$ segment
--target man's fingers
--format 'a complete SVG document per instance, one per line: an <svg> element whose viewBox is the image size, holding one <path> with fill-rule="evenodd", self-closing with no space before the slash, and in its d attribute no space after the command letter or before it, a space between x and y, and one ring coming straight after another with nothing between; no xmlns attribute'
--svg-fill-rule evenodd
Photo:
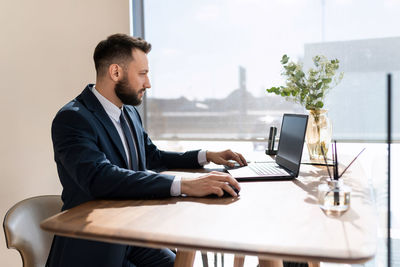
<svg viewBox="0 0 400 267"><path fill-rule="evenodd" d="M235 153L234 152L233 159L240 164L240 166L244 166L244 163L240 157L237 153Z"/></svg>
<svg viewBox="0 0 400 267"><path fill-rule="evenodd" d="M222 188L218 186L214 186L212 189L212 193L219 196L220 197L222 197L224 193Z"/></svg>
<svg viewBox="0 0 400 267"><path fill-rule="evenodd" d="M222 181L227 182L229 178L230 176L231 178L230 174L226 173L218 172L210 172L208 176L208 178L219 181Z"/></svg>
<svg viewBox="0 0 400 267"><path fill-rule="evenodd" d="M224 172L218 171L212 171L206 174L207 175L212 175L219 176L223 176L230 175Z"/></svg>
<svg viewBox="0 0 400 267"><path fill-rule="evenodd" d="M219 195L217 196L221 197L224 195L224 191L231 195L231 196L236 197L237 195L237 194L228 183L224 182L219 182L219 183L214 185L212 188L212 194Z"/></svg>
<svg viewBox="0 0 400 267"><path fill-rule="evenodd" d="M214 162L214 163L228 166L232 168L235 167L235 163L229 160L233 160L235 161L241 166L245 166L248 164L242 154L233 151L229 149L219 152L215 152L207 151L207 160L210 161Z"/></svg>
<svg viewBox="0 0 400 267"><path fill-rule="evenodd" d="M228 166L231 168L234 168L235 167L235 163L231 161L223 160L226 162L222 164Z"/></svg>
<svg viewBox="0 0 400 267"><path fill-rule="evenodd" d="M214 194L220 197L224 196L224 191L233 196L237 196L234 189L231 187L235 187L240 192L240 186L238 182L230 175L226 173L218 172L214 171L204 175L197 178L187 178L183 177L181 181L181 193L191 196L205 196L210 194Z"/></svg>
<svg viewBox="0 0 400 267"><path fill-rule="evenodd" d="M209 176L210 179L215 180L221 182L225 183L224 184L228 183L232 185L240 191L241 189L240 185L239 185L238 181L229 174L220 172L211 172Z"/></svg>
<svg viewBox="0 0 400 267"><path fill-rule="evenodd" d="M225 182L222 186L223 190L225 191L234 197L238 196L237 195L237 193L226 183Z"/></svg>
<svg viewBox="0 0 400 267"><path fill-rule="evenodd" d="M247 162L242 154L238 153L237 153L240 159L243 164L242 166L247 166Z"/></svg>
<svg viewBox="0 0 400 267"><path fill-rule="evenodd" d="M247 163L244 157L239 153L235 153L235 160L242 166L246 166L247 164Z"/></svg>
<svg viewBox="0 0 400 267"><path fill-rule="evenodd" d="M247 164L246 160L245 159L242 154L235 152L234 152L230 150L226 150L225 153L225 158L224 160L228 159L232 159L236 161L236 162L240 164L240 166L246 166ZM223 165L227 165L231 167L234 167L234 163L231 162Z"/></svg>
<svg viewBox="0 0 400 267"><path fill-rule="evenodd" d="M239 192L241 189L239 182L234 178L231 176L229 178L229 184L233 185Z"/></svg>

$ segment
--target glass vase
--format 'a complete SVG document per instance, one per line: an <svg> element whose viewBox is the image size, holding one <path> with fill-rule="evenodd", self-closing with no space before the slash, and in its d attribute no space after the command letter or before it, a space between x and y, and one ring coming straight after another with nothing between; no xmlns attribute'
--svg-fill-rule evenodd
<svg viewBox="0 0 400 267"><path fill-rule="evenodd" d="M309 116L307 129L306 136L306 143L308 148L309 156L311 160L323 160L323 155L321 149L321 144L322 146L326 157L331 142L332 134L332 125L327 115L327 110L309 110Z"/></svg>
<svg viewBox="0 0 400 267"><path fill-rule="evenodd" d="M350 208L350 202L351 188L345 185L341 179L337 180L332 180L322 184L318 185L318 200L320 208L329 215L340 215L345 212Z"/></svg>

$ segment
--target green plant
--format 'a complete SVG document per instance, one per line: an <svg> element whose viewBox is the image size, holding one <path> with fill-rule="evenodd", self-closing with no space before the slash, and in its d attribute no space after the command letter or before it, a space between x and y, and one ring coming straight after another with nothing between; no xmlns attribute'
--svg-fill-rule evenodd
<svg viewBox="0 0 400 267"><path fill-rule="evenodd" d="M315 68L310 68L307 74L304 73L302 64L300 63L289 62L289 58L285 53L281 60L284 70L281 74L286 77L286 86L272 87L270 89L266 89L267 92L283 96L290 100L300 104L309 110L316 110L324 108L324 99L329 90L338 84L343 79L343 72L336 74L336 72L339 67L339 59L328 60L325 56L319 55L313 57L313 61Z"/></svg>

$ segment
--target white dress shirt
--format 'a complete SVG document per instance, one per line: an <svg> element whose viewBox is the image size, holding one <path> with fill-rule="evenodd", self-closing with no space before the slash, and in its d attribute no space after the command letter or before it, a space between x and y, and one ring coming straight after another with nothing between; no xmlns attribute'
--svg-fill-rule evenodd
<svg viewBox="0 0 400 267"><path fill-rule="evenodd" d="M120 108L115 105L98 92L94 85L92 91L101 104L113 123L122 141L123 146L129 163L129 167L131 167L131 159L129 151L129 147L126 138L124 134L119 119L123 108ZM181 176L175 176L171 186L170 192L171 196L177 196L181 195ZM198 161L200 165L204 165L208 163L206 159L206 150L201 150L198 154ZM136 155L138 159L137 146L135 139L133 137L135 148ZM128 124L131 134L133 133L129 123ZM127 121L126 117L124 113L122 113L126 120ZM145 170L149 172L151 171Z"/></svg>

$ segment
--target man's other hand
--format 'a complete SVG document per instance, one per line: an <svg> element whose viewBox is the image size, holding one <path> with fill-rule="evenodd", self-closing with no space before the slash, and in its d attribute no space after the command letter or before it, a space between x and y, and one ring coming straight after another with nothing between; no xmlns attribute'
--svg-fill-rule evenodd
<svg viewBox="0 0 400 267"><path fill-rule="evenodd" d="M230 167L234 167L234 163L229 161L229 160L233 160L237 162L241 166L246 166L247 164L246 160L245 159L240 153L234 152L229 149L223 151L217 152L207 151L206 154L206 158L208 162L212 162L216 164L229 166Z"/></svg>
<svg viewBox="0 0 400 267"><path fill-rule="evenodd" d="M238 182L230 175L226 173L219 172L213 171L202 176L194 178L188 178L182 177L181 184L181 193L190 196L201 197L213 194L217 195L222 198L224 190L234 197L238 196L236 193L228 184L230 184L240 191L240 186Z"/></svg>

